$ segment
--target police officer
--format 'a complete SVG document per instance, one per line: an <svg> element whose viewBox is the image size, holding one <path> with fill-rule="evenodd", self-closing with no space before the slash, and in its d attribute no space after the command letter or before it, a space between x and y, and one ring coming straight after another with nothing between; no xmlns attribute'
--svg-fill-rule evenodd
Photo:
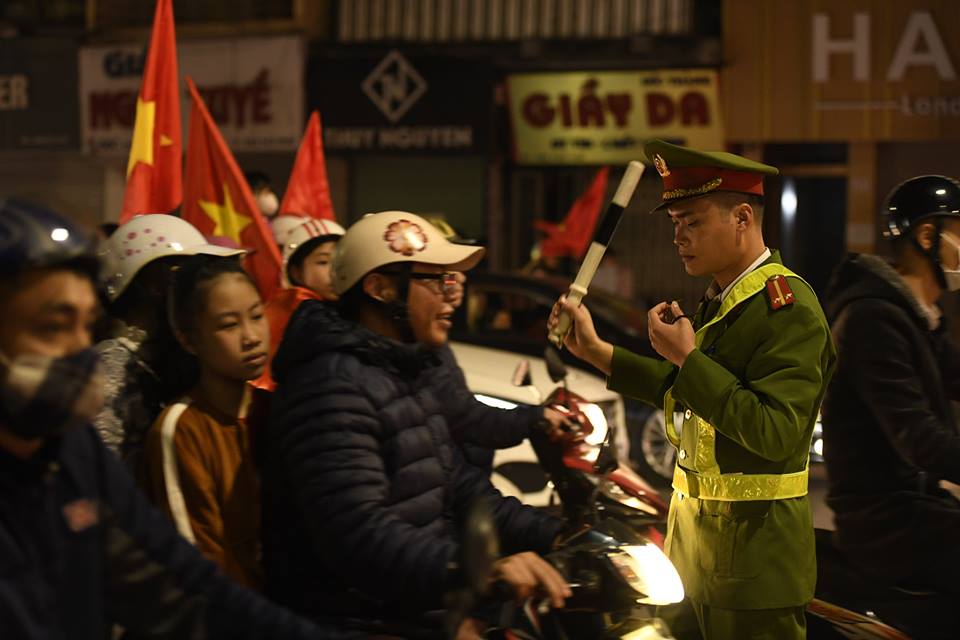
<svg viewBox="0 0 960 640"><path fill-rule="evenodd" d="M120 459L107 449L90 423L103 402L103 379L97 372L97 355L91 348L91 329L98 310L93 281L99 267L92 246L80 229L54 213L18 202L0 199L0 423L0 636L27 640L52 638L105 639L113 621L142 638L333 638L347 634L326 633L231 582L174 531L173 526L139 493Z"/></svg>
<svg viewBox="0 0 960 640"><path fill-rule="evenodd" d="M608 374L608 387L664 409L669 440L679 449L665 548L681 576L689 599L665 615L677 637L716 640L756 638L788 639L805 637L804 605L812 598L816 576L813 525L807 494L808 451L821 400L836 358L824 315L810 286L782 264L778 253L766 248L761 231L763 176L778 173L775 168L723 152L698 152L653 139L644 148L664 182L663 202L656 210L666 210L674 226L674 242L688 275L714 278L695 314L688 318L676 302L656 305L648 314L650 342L664 360L640 356L606 342L597 335L587 310L561 299L550 318L551 328L564 308L575 324L565 343L572 352Z"/></svg>
<svg viewBox="0 0 960 640"><path fill-rule="evenodd" d="M960 291L960 182L944 176L926 175L907 180L892 191L882 210L885 233L891 244L892 262L870 255L853 255L837 269L828 292L827 307L840 357L838 369L824 403L824 454L829 474L828 503L836 515L835 545L870 577L884 583L937 589L954 596L960 595L960 547L960 503L938 486L941 479L960 484L960 438L950 400L960 400L960 354L949 338L937 301L945 291ZM955 637L955 628L942 631Z"/></svg>

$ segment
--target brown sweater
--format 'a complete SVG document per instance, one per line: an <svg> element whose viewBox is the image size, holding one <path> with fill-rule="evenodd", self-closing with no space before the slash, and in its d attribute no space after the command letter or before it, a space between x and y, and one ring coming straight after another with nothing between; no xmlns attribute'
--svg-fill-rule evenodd
<svg viewBox="0 0 960 640"><path fill-rule="evenodd" d="M154 503L169 514L182 535L195 544L202 553L215 562L229 575L242 584L258 589L262 588L262 571L260 559L260 496L259 483L251 451L248 428L245 421L222 413L196 399L186 398L168 407L160 416L147 435L145 460L147 491Z"/></svg>

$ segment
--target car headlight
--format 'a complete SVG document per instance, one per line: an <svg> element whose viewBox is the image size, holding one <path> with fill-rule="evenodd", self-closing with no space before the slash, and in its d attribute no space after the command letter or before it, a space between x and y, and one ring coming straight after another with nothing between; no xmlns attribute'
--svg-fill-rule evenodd
<svg viewBox="0 0 960 640"><path fill-rule="evenodd" d="M680 602L684 597L684 589L678 573L661 549L652 543L640 545L625 545L607 556L621 577L641 596L637 602L642 604L665 605Z"/></svg>

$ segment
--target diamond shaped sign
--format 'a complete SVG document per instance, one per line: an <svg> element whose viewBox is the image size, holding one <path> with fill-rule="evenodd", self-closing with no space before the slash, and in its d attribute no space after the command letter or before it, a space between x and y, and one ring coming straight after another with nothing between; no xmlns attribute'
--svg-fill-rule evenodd
<svg viewBox="0 0 960 640"><path fill-rule="evenodd" d="M378 108L392 123L396 123L416 102L427 90L428 84L417 71L399 51L393 50L378 64L362 83L362 88L364 92Z"/></svg>

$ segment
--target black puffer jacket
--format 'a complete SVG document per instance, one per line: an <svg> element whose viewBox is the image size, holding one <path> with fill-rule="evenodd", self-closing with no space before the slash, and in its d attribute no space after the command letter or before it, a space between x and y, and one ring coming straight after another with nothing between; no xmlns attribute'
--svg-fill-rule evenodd
<svg viewBox="0 0 960 640"><path fill-rule="evenodd" d="M960 504L936 486L941 478L960 484L960 439L949 400L960 398L960 359L943 326L931 331L927 317L901 277L883 259L861 254L848 259L836 272L828 294L828 312L838 350L838 367L823 404L824 452L830 480L828 503L836 515L836 543L864 569L892 582L909 579L918 568L933 566L946 544L952 549L960 535Z"/></svg>
<svg viewBox="0 0 960 640"><path fill-rule="evenodd" d="M489 406L478 401L468 387L463 373L451 349L447 346L437 352L442 364L430 378L437 397L444 399L444 409L452 436L460 446L466 460L489 475L491 471L495 450L508 448L518 445L528 438L543 414L543 409L538 406L522 406L509 410Z"/></svg>
<svg viewBox="0 0 960 640"><path fill-rule="evenodd" d="M424 614L442 607L451 562L458 556L457 531L468 506L477 496L491 496L504 551L548 551L562 523L500 496L481 472L464 463L450 435L442 399L431 380L441 362L435 352L384 338L341 318L334 306L318 301L303 302L291 320L272 366L278 384L266 440L264 548L268 594L303 614L373 631L388 631L408 638L440 633L439 621Z"/></svg>

